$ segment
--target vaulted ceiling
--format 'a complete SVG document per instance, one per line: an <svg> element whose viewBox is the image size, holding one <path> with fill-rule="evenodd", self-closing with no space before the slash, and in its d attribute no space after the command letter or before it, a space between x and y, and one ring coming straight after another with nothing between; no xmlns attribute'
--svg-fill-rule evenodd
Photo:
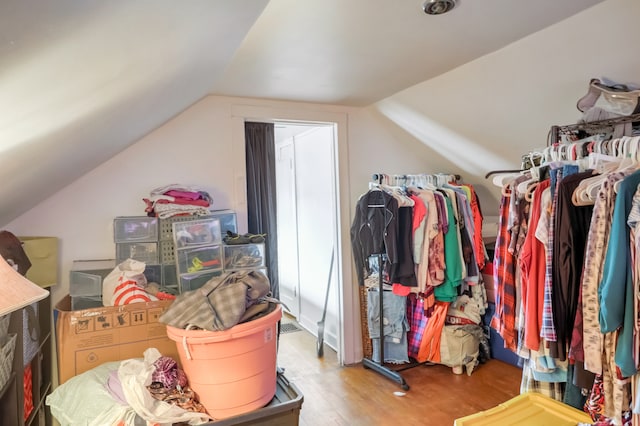
<svg viewBox="0 0 640 426"><path fill-rule="evenodd" d="M458 0L458 6L446 15L426 16L420 0L325 0L321 1L279 0L108 0L5 0L0 3L0 182L0 222L5 224L108 159L208 94L365 106L487 54L568 17L602 0L545 0L527 1L505 0Z"/></svg>

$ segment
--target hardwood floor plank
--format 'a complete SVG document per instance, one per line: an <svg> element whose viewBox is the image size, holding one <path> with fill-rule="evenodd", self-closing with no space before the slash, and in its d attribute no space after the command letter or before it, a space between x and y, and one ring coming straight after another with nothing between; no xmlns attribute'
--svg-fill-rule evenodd
<svg viewBox="0 0 640 426"><path fill-rule="evenodd" d="M333 425L337 426L414 425L452 425L455 419L489 409L518 395L521 376L521 369L497 360L491 360L476 367L470 376L465 373L461 375L453 374L451 368L441 365L421 365L400 372L411 388L402 396L396 396L394 392L404 392L397 383L360 364L342 367L338 363L336 353L325 344L324 357L318 359L316 351L316 338L305 330L279 335L278 366L285 369L285 376L302 392L304 399L298 422L303 426Z"/></svg>

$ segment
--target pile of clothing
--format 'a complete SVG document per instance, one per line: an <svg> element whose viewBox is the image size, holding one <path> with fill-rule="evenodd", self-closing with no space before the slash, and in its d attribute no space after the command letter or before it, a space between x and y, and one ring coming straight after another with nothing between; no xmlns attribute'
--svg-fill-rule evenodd
<svg viewBox="0 0 640 426"><path fill-rule="evenodd" d="M177 296L175 300L164 313L160 316L159 321L176 328L194 328L212 331L224 331L238 324L250 321L271 312L278 301L270 297L270 285L268 277L263 273L257 270L244 270L224 273L220 276L212 278L199 289L184 292Z"/></svg>
<svg viewBox="0 0 640 426"><path fill-rule="evenodd" d="M190 215L205 216L210 214L209 207L213 204L213 200L209 193L193 186L189 186L177 184L171 184L166 186L154 189L150 192L150 196L142 199L146 205L145 211L149 217L157 217L164 219L178 215Z"/></svg>
<svg viewBox="0 0 640 426"><path fill-rule="evenodd" d="M162 356L153 363L153 371L151 379L151 383L147 387L153 398L174 405L176 405L188 411L206 413L206 409L198 400L194 392L188 386L188 380L184 371L178 367L177 363L173 358L166 356Z"/></svg>
<svg viewBox="0 0 640 426"><path fill-rule="evenodd" d="M200 402L195 392L190 388L187 377L173 358L163 355L155 348L151 347L144 351L143 358L133 358L120 361L106 362L69 379L51 392L46 398L46 403L52 414L61 426L85 425L90 426L117 425L128 426L142 425L197 424L209 423L212 419Z"/></svg>

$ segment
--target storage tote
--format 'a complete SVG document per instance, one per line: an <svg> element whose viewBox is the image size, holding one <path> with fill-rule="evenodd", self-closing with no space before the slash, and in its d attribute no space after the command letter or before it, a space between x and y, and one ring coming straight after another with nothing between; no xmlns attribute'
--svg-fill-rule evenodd
<svg viewBox="0 0 640 426"><path fill-rule="evenodd" d="M276 349L277 333L276 326L282 315L281 305L274 304L271 312L257 319L240 324L223 331L193 330L180 329L167 325L167 334L170 339L175 341L181 364L188 378L190 387L195 391L200 401L214 419L222 419L246 413L265 406L274 397L276 390Z"/></svg>
<svg viewBox="0 0 640 426"><path fill-rule="evenodd" d="M573 407L539 393L528 392L513 398L508 401L488 410L454 420L454 426L490 426L497 425L540 426L544 425L563 426L575 426L581 423L592 424L591 418L588 414Z"/></svg>

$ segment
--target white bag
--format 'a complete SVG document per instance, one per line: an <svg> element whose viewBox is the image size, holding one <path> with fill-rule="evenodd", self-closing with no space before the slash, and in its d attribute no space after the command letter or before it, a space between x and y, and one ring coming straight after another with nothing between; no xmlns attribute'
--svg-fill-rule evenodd
<svg viewBox="0 0 640 426"><path fill-rule="evenodd" d="M183 422L193 425L207 422L212 419L205 413L188 411L178 406L155 399L146 388L151 382L151 378L155 368L153 364L162 354L155 348L148 348L144 353L144 359L130 359L122 361L118 370L118 376L127 402L135 411L138 415L148 422L169 426L175 423Z"/></svg>
<svg viewBox="0 0 640 426"><path fill-rule="evenodd" d="M102 298L104 306L115 306L133 303L147 302L159 300L156 297L143 290L147 283L144 271L146 266L144 262L131 259L127 259L118 265L104 278L102 289Z"/></svg>

